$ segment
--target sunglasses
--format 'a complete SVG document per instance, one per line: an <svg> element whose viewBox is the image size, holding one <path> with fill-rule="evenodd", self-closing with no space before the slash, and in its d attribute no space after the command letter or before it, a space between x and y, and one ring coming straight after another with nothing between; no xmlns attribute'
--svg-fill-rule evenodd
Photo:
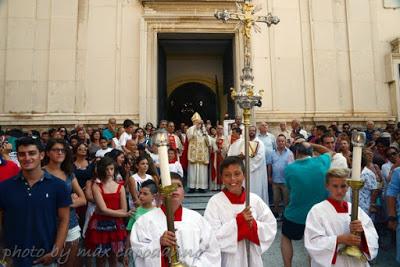
<svg viewBox="0 0 400 267"><path fill-rule="evenodd" d="M399 154L396 152L391 152L393 153L389 153L388 152L387 157L395 156Z"/></svg>
<svg viewBox="0 0 400 267"><path fill-rule="evenodd" d="M332 187L338 189L338 188L343 189L347 187L347 185L345 184L341 184L343 185L332 185Z"/></svg>
<svg viewBox="0 0 400 267"><path fill-rule="evenodd" d="M50 151L56 153L62 153L63 154L67 151L63 148L54 148L50 149Z"/></svg>

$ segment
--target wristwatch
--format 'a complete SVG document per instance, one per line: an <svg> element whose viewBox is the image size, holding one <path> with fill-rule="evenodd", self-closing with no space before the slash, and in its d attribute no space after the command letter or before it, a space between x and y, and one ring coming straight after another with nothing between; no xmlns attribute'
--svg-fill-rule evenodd
<svg viewBox="0 0 400 267"><path fill-rule="evenodd" d="M388 221L397 221L397 216L388 216Z"/></svg>

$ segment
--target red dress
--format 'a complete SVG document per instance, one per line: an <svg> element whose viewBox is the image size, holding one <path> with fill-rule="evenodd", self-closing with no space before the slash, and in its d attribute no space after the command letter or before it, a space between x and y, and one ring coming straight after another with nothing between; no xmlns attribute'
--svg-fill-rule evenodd
<svg viewBox="0 0 400 267"><path fill-rule="evenodd" d="M124 243L127 236L126 228L124 223L123 218L106 216L95 212L89 222L85 240L86 246L89 249L98 252L104 253L108 252L121 253L124 249ZM102 182L99 185L101 193L107 208L115 210L120 209L120 190L123 185L119 184L116 193L104 193Z"/></svg>

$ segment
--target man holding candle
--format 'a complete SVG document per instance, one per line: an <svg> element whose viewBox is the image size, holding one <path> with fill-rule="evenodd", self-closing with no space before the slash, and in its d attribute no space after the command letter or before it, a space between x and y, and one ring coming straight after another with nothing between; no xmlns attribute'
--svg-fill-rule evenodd
<svg viewBox="0 0 400 267"><path fill-rule="evenodd" d="M326 187L329 192L329 198L313 206L307 216L305 231L304 236L305 246L311 258L311 267L322 267L333 266L337 267L352 266L354 267L369 266L368 262L338 252L346 246L355 246L359 247L366 259L371 260L377 256L378 250L378 236L372 221L362 209L358 207L358 220L350 222L351 203L344 201L347 188L346 180L349 174L348 169L330 169L326 176Z"/></svg>

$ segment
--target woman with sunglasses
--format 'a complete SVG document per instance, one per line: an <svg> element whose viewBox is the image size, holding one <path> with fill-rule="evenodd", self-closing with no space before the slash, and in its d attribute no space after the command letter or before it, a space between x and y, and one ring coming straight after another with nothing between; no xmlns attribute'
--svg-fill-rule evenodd
<svg viewBox="0 0 400 267"><path fill-rule="evenodd" d="M86 205L86 200L83 192L76 178L73 173L72 164L72 154L64 139L50 139L46 147L46 153L44 170L66 182L70 194L72 199L72 203L70 207L70 213L69 228L64 247L64 251L69 253L64 259L60 259L61 266L78 266L78 252L80 236L80 227L78 223L78 218L76 214L75 208Z"/></svg>
<svg viewBox="0 0 400 267"><path fill-rule="evenodd" d="M81 142L77 144L73 150L75 160L73 164L73 171L76 177L81 188L84 188L88 180L92 179L94 171L94 164L89 161L88 158L88 146L84 143Z"/></svg>

